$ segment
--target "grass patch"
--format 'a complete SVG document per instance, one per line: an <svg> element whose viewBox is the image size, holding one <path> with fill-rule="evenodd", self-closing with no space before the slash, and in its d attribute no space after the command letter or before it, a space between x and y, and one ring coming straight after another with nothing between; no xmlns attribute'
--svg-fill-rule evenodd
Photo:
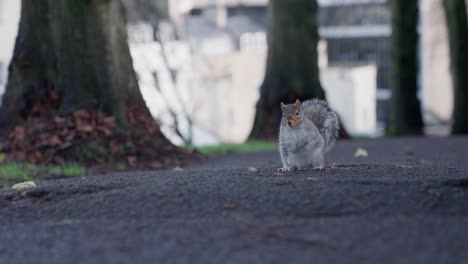
<svg viewBox="0 0 468 264"><path fill-rule="evenodd" d="M116 169L119 171L125 171L127 167L128 166L124 163L119 163L116 165Z"/></svg>
<svg viewBox="0 0 468 264"><path fill-rule="evenodd" d="M60 168L62 169L61 174L66 177L75 177L82 176L86 175L86 169L83 167L77 164L68 164ZM59 177L60 175L60 174L58 175Z"/></svg>
<svg viewBox="0 0 468 264"><path fill-rule="evenodd" d="M1 165L0 168L0 178L2 181L16 181L14 182L28 181L32 179L30 175L28 174L26 170L21 164L15 163L11 163L9 164Z"/></svg>
<svg viewBox="0 0 468 264"><path fill-rule="evenodd" d="M208 155L218 154L225 153L251 152L274 150L277 148L277 142L273 141L250 140L242 144L223 144L212 146L198 147L197 150L202 153Z"/></svg>
<svg viewBox="0 0 468 264"><path fill-rule="evenodd" d="M61 165L37 165L29 163L19 163L13 162L0 165L0 186L8 186L20 182L42 179L61 178L83 176L87 175L87 170L82 166L78 164L73 164L73 163Z"/></svg>

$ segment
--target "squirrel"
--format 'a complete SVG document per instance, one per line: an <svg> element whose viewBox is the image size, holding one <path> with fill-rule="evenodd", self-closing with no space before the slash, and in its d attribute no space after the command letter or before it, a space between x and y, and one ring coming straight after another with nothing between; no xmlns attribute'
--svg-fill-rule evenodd
<svg viewBox="0 0 468 264"><path fill-rule="evenodd" d="M284 173L313 167L311 168L322 170L325 164L325 152L329 151L333 146L338 136L339 128L339 121L337 113L330 109L325 101L313 99L302 102L296 100L295 104L290 104L286 105L281 102L282 117L279 136L279 150L283 166L277 171Z"/></svg>

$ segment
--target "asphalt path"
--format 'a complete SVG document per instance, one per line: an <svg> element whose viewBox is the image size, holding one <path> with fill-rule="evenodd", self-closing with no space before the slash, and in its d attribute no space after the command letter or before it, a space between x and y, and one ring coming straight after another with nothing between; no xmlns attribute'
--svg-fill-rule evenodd
<svg viewBox="0 0 468 264"><path fill-rule="evenodd" d="M81 178L37 182L38 187L20 192L7 189L0 190L0 263L269 263L451 263L468 263L468 137L453 137L449 138L413 138L343 141L338 143L327 158L328 165L324 171L303 171L287 174L275 173L281 162L277 152L222 155L180 170L115 174ZM354 157L357 148L367 151L368 157Z"/></svg>

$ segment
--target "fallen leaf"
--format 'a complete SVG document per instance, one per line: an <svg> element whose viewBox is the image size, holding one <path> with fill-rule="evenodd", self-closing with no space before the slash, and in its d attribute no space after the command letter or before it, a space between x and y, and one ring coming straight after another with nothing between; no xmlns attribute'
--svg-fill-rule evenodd
<svg viewBox="0 0 468 264"><path fill-rule="evenodd" d="M63 144L60 146L61 151L62 150L67 149L68 148L72 146L73 145L69 142L67 142Z"/></svg>
<svg viewBox="0 0 468 264"><path fill-rule="evenodd" d="M413 166L406 165L402 165L399 167L404 168L413 168Z"/></svg>
<svg viewBox="0 0 468 264"><path fill-rule="evenodd" d="M134 156L129 156L127 159L129 165L133 167L136 166L136 157Z"/></svg>
<svg viewBox="0 0 468 264"><path fill-rule="evenodd" d="M57 123L65 123L66 119L65 118L56 116L55 118L54 116L54 122Z"/></svg>
<svg viewBox="0 0 468 264"><path fill-rule="evenodd" d="M90 118L90 114L87 110L81 109L79 110L75 110L77 111L73 112L73 116L76 118L86 119Z"/></svg>
<svg viewBox="0 0 468 264"><path fill-rule="evenodd" d="M246 169L250 172L256 173L260 171L260 169L253 167L249 167Z"/></svg>
<svg viewBox="0 0 468 264"><path fill-rule="evenodd" d="M35 163L37 163L43 159L43 156L41 152L39 151L34 151L32 152L31 152L27 154L27 158L30 162Z"/></svg>
<svg viewBox="0 0 468 264"><path fill-rule="evenodd" d="M122 146L120 142L119 144L119 141L114 139L115 140L112 140L109 144L110 149L112 153L116 153Z"/></svg>
<svg viewBox="0 0 468 264"><path fill-rule="evenodd" d="M17 140L22 141L25 139L26 135L26 131L25 127L21 126L19 126L14 129L14 133L10 134L10 136L13 135Z"/></svg>
<svg viewBox="0 0 468 264"><path fill-rule="evenodd" d="M174 168L173 171L178 171L179 172L184 170L180 167L178 166Z"/></svg>
<svg viewBox="0 0 468 264"><path fill-rule="evenodd" d="M152 135L156 132L158 131L158 127L157 123L153 120L148 120L146 123L145 127L146 127L147 132L151 135Z"/></svg>
<svg viewBox="0 0 468 264"><path fill-rule="evenodd" d="M70 131L70 133L66 136L65 141L72 141L76 136L76 131Z"/></svg>
<svg viewBox="0 0 468 264"><path fill-rule="evenodd" d="M114 117L105 117L103 120L104 125L105 125L110 128L111 128L111 129L116 127L116 122Z"/></svg>
<svg viewBox="0 0 468 264"><path fill-rule="evenodd" d="M90 125L81 125L77 127L77 131L87 133L93 132L94 130L94 128Z"/></svg>
<svg viewBox="0 0 468 264"><path fill-rule="evenodd" d="M63 129L59 132L60 137L61 136L65 136L69 134L69 130L67 128L65 128Z"/></svg>
<svg viewBox="0 0 468 264"><path fill-rule="evenodd" d="M64 144L63 143L63 142L57 135L53 135L48 141L49 141L48 144L52 146L56 146Z"/></svg>
<svg viewBox="0 0 468 264"><path fill-rule="evenodd" d="M360 148L358 148L354 154L354 157L368 157L368 151L364 149Z"/></svg>
<svg viewBox="0 0 468 264"><path fill-rule="evenodd" d="M34 188L37 187L35 183L32 181L26 181L28 182L24 182L16 184L12 186L12 189L16 189L14 190L19 191L30 188Z"/></svg>
<svg viewBox="0 0 468 264"><path fill-rule="evenodd" d="M236 205L235 204L226 202L226 204L225 202L223 206L224 208L225 209L235 209L236 207Z"/></svg>
<svg viewBox="0 0 468 264"><path fill-rule="evenodd" d="M111 136L112 135L112 131L109 129L103 126L99 126L98 129L98 131L102 132L103 134L107 136Z"/></svg>

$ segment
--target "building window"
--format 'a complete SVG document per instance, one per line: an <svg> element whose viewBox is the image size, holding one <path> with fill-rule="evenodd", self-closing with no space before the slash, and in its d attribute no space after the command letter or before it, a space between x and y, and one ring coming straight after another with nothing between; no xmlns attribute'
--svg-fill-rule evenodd
<svg viewBox="0 0 468 264"><path fill-rule="evenodd" d="M200 8L193 8L195 9L191 9L189 13L190 13L191 16L201 16L203 14L203 10Z"/></svg>

